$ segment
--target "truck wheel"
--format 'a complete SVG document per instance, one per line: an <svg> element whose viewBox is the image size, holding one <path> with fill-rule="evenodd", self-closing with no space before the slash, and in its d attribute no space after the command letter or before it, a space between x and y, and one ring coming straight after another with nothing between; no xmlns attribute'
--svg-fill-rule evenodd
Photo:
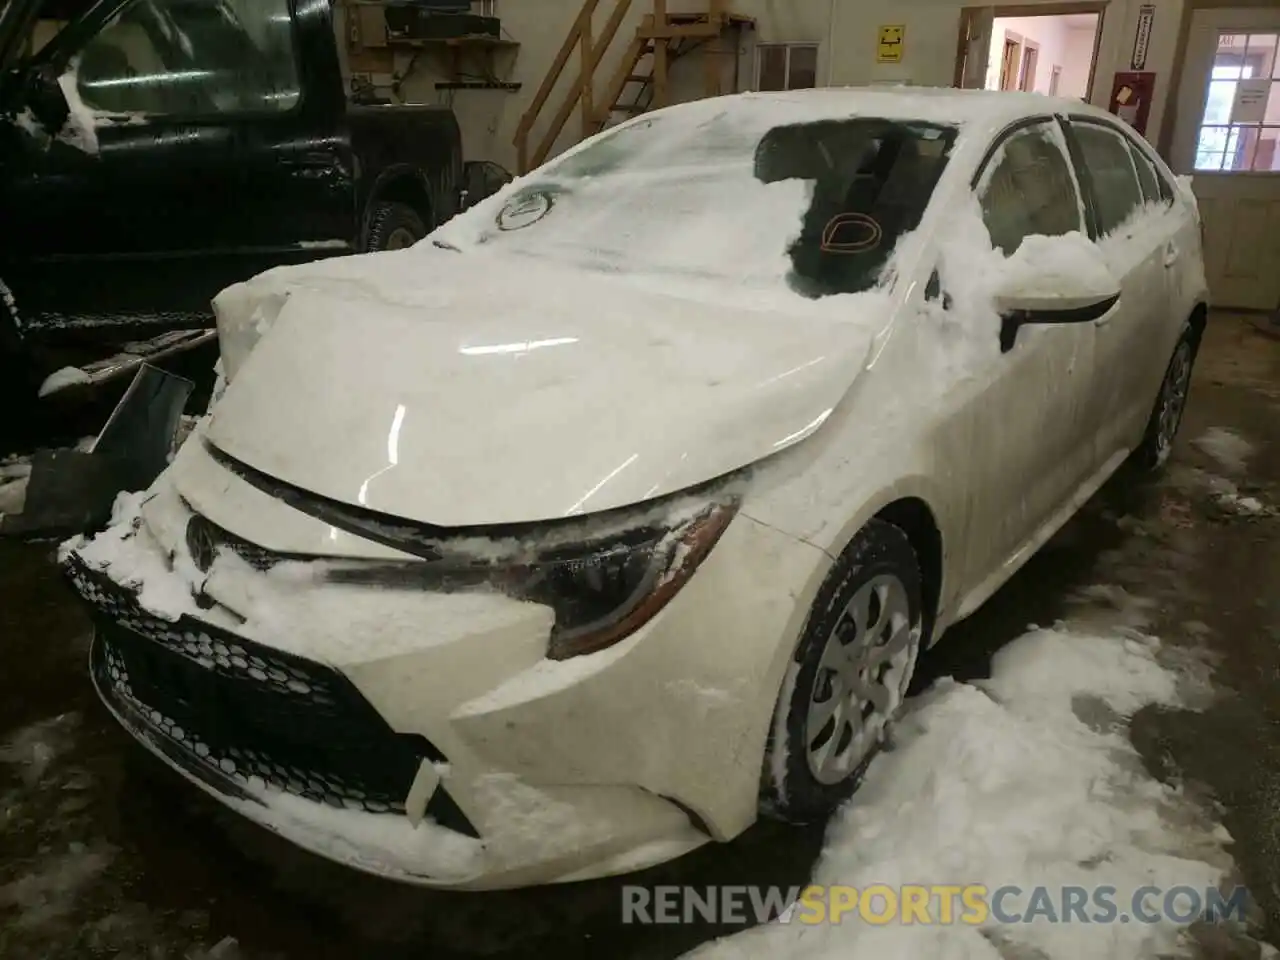
<svg viewBox="0 0 1280 960"><path fill-rule="evenodd" d="M380 202L373 205L370 215L366 238L365 249L370 252L405 249L425 237L428 231L420 215L406 204L394 202Z"/></svg>

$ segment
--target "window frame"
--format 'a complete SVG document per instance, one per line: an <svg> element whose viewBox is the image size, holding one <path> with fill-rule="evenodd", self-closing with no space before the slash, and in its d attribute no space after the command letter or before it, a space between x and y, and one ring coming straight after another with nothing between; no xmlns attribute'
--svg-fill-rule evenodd
<svg viewBox="0 0 1280 960"><path fill-rule="evenodd" d="M287 110L257 109L230 111L190 111L166 113L130 112L142 117L148 122L210 124L295 117L303 112L308 95L303 54L305 44L301 36L296 9L296 0L282 0L289 17L288 31L297 81L298 98ZM116 8L111 8L109 13L84 24L57 52L56 60L52 61L59 69L59 73L69 70L72 62L81 56L90 43L94 42L118 17L141 0L130 0ZM106 111L99 111L109 116L116 115Z"/></svg>
<svg viewBox="0 0 1280 960"><path fill-rule="evenodd" d="M1196 176L1217 175L1261 175L1280 176L1280 168L1256 169L1257 142L1248 167L1241 169L1224 166L1232 154L1228 147L1218 156L1221 166L1198 167L1201 139L1206 129L1214 128L1226 131L1228 145L1233 135L1251 130L1256 131L1260 142L1264 131L1272 130L1280 132L1280 123L1267 120L1231 123L1230 114L1223 123L1207 123L1206 118L1209 108L1209 98L1215 82L1228 82L1237 83L1245 79L1270 80L1271 85L1269 95L1273 96L1280 87L1280 47L1275 55L1269 76L1226 78L1216 79L1213 74L1218 57L1222 54L1222 38L1228 36L1244 36L1245 46L1240 53L1242 75L1252 38L1256 36L1280 36L1280 30L1274 26L1257 26L1227 27L1219 26L1213 30L1214 44L1213 54L1209 62L1209 72L1203 84L1201 101L1198 108L1198 118L1193 126L1188 163L1190 172Z"/></svg>
<svg viewBox="0 0 1280 960"><path fill-rule="evenodd" d="M1107 130L1116 135L1129 147L1136 146L1134 139L1118 124L1103 117L1079 114L1070 114L1064 120L1065 132L1082 189L1089 194L1093 218L1091 229L1091 239L1097 241L1103 238L1101 234L1097 203L1097 190L1075 132L1075 126L1094 126ZM1144 197L1136 165L1130 149L1125 150L1132 166L1139 197ZM1147 151L1138 148L1145 155Z"/></svg>
<svg viewBox="0 0 1280 960"><path fill-rule="evenodd" d="M813 49L815 57L815 70L814 89L819 87L817 66L822 44L818 41L787 41L785 42L758 42L755 47L755 66L752 89L756 92L789 92L795 90L812 89L805 87L792 87L792 55L795 49ZM785 52L784 67L784 87L780 90L763 91L760 85L765 52L771 49L781 49Z"/></svg>
<svg viewBox="0 0 1280 960"><path fill-rule="evenodd" d="M1023 38L1022 43L1022 48L1019 66L1016 90L1022 92L1035 92L1036 83L1039 66L1040 50L1039 43L1029 38Z"/></svg>
<svg viewBox="0 0 1280 960"><path fill-rule="evenodd" d="M1082 213L1082 225L1086 235L1092 241L1097 242L1096 212L1092 205L1092 201L1078 172L1072 141L1068 133L1063 115L1056 114L1038 114L1021 118L1007 125L992 138L970 182L970 190L981 204L978 189L989 168L1006 141L1025 130L1045 124L1055 126L1063 133L1066 143L1065 159L1074 181Z"/></svg>

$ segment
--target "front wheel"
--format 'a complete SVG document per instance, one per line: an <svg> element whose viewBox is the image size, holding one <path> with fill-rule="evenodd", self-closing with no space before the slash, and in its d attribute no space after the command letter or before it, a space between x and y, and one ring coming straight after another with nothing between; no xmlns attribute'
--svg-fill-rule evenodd
<svg viewBox="0 0 1280 960"><path fill-rule="evenodd" d="M1163 380L1141 444L1134 453L1135 463L1142 469L1150 472L1161 469L1169 458L1185 409L1196 351L1196 345L1193 331L1188 327L1177 344Z"/></svg>
<svg viewBox="0 0 1280 960"><path fill-rule="evenodd" d="M863 528L833 566L819 592L789 669L777 705L763 772L762 809L766 814L800 824L825 817L854 792L883 741L889 724L901 707L921 649L923 600L919 564L909 541L899 527L876 519Z"/></svg>

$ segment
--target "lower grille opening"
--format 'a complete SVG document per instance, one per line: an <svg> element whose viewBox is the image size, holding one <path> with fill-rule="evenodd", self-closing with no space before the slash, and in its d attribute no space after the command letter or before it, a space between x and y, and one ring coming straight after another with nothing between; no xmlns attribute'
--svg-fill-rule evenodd
<svg viewBox="0 0 1280 960"><path fill-rule="evenodd" d="M165 739L164 752L187 771L220 791L252 796L248 788L271 787L331 807L403 816L405 800L422 761L445 762L443 754L423 736L396 733L343 675L326 666L264 646L186 616L173 623L144 612L132 593L73 559L68 564L68 576L94 612L97 630L91 666L99 690L115 705ZM443 788L438 788L426 812L443 826L476 838L479 833Z"/></svg>

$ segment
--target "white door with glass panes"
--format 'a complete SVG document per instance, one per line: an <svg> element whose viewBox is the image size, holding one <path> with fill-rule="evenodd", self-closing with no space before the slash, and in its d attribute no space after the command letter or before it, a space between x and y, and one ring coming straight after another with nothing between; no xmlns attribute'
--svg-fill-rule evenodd
<svg viewBox="0 0 1280 960"><path fill-rule="evenodd" d="M1177 173L1191 174L1204 221L1206 270L1213 306L1274 310L1280 303L1280 4L1270 9L1198 9L1193 16L1177 110L1171 161Z"/></svg>

